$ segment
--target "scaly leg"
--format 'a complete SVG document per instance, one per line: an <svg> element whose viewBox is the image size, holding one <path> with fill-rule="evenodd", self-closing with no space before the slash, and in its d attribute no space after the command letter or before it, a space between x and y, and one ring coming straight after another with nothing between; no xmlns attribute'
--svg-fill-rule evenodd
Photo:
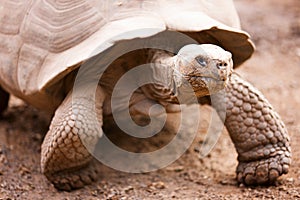
<svg viewBox="0 0 300 200"><path fill-rule="evenodd" d="M102 107L105 96L99 85L94 99L91 95L80 95L79 97L72 95L72 90L60 106L56 111L50 126L50 128L45 138L42 146L41 165L42 171L46 176L54 185L56 188L64 190L69 190L83 187L84 185L88 184L97 179L97 171L95 165L95 161L90 153L92 151L102 134ZM96 113L92 111L96 108ZM86 91L81 91L85 94L86 94Z"/></svg>
<svg viewBox="0 0 300 200"><path fill-rule="evenodd" d="M9 93L8 93L1 88L1 85L0 88L0 115L5 111L8 106L9 97Z"/></svg>
<svg viewBox="0 0 300 200"><path fill-rule="evenodd" d="M275 112L270 104L260 92L251 85L234 73L231 77L230 82L226 90L226 117L225 124L228 131L237 151L239 164L236 171L238 181L247 184L245 185L262 184L269 184L275 181L280 176L288 172L291 161L291 151L287 131L284 124L277 113Z"/></svg>

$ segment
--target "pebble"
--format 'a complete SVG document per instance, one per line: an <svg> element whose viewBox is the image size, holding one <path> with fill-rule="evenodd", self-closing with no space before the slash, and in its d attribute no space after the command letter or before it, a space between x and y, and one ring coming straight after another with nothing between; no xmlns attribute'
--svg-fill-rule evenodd
<svg viewBox="0 0 300 200"><path fill-rule="evenodd" d="M5 154L0 153L0 163L6 164L7 162L7 156L6 158Z"/></svg>
<svg viewBox="0 0 300 200"><path fill-rule="evenodd" d="M153 186L157 189L163 189L167 187L165 186L164 182L158 181L160 182L155 182L151 184Z"/></svg>
<svg viewBox="0 0 300 200"><path fill-rule="evenodd" d="M180 172L184 170L184 167L182 166L177 166L171 167L172 166L168 167L165 169L169 171ZM196 150L201 151L199 149Z"/></svg>
<svg viewBox="0 0 300 200"><path fill-rule="evenodd" d="M294 180L291 176L291 178L286 178L286 182L287 181L291 183L295 181Z"/></svg>
<svg viewBox="0 0 300 200"><path fill-rule="evenodd" d="M26 168L28 167L22 166L19 168L19 171L21 175L30 174L31 173L30 169Z"/></svg>
<svg viewBox="0 0 300 200"><path fill-rule="evenodd" d="M221 185L229 185L229 182L226 180L222 180L220 181Z"/></svg>
<svg viewBox="0 0 300 200"><path fill-rule="evenodd" d="M124 188L124 192L128 193L130 191L135 189L131 186L127 186L129 187Z"/></svg>

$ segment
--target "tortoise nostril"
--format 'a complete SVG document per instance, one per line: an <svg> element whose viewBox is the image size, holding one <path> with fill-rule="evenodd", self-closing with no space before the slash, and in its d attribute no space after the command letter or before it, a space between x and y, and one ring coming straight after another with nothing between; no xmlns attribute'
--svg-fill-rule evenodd
<svg viewBox="0 0 300 200"><path fill-rule="evenodd" d="M225 69L227 66L228 65L227 62L220 62L216 64L217 68L220 69Z"/></svg>

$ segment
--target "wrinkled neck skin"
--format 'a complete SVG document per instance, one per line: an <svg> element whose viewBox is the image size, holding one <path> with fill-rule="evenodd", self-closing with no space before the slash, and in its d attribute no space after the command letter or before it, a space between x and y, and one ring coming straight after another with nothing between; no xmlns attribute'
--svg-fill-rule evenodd
<svg viewBox="0 0 300 200"><path fill-rule="evenodd" d="M153 57L151 61L150 72L149 74L151 77L153 84L147 84L142 86L141 89L145 95L147 97L154 100L158 101L161 105L174 104L186 104L197 103L197 99L191 86L182 76L176 66L175 62L176 56L173 56L165 52L157 52Z"/></svg>

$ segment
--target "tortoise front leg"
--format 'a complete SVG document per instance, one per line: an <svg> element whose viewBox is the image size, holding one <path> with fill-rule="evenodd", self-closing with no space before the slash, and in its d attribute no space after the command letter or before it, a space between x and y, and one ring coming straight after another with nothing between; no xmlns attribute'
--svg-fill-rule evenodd
<svg viewBox="0 0 300 200"><path fill-rule="evenodd" d="M226 90L226 117L225 124L228 131L237 151L239 164L236 170L238 182L246 183L246 185L261 184L268 184L273 182L280 176L288 172L291 161L291 151L287 131L284 124L277 113L275 112L270 104L261 93L250 84L241 78L236 73L231 76L230 82Z"/></svg>
<svg viewBox="0 0 300 200"><path fill-rule="evenodd" d="M9 96L9 92L8 94L5 90L4 91L0 85L0 115L5 111L8 106Z"/></svg>
<svg viewBox="0 0 300 200"><path fill-rule="evenodd" d="M97 179L97 170L95 166L95 161L90 153L92 151L102 134L102 107L105 96L99 85L94 99L92 95L88 95L86 90L78 91L85 95L72 95L72 90L68 95L56 111L51 123L50 128L46 136L42 145L41 165L42 171L46 176L54 185L56 188L64 190L69 190L83 187L84 185L88 184ZM96 104L96 114L94 110Z"/></svg>

